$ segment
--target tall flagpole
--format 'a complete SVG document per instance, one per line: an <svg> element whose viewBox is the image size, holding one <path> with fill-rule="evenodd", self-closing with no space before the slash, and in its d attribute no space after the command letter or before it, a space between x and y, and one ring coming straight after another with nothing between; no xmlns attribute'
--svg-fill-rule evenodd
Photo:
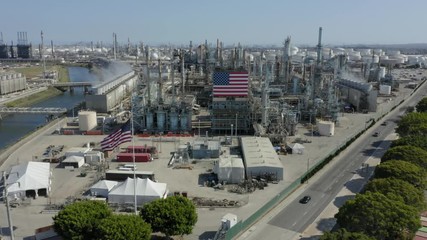
<svg viewBox="0 0 427 240"><path fill-rule="evenodd" d="M137 206L137 202L136 187L137 183L136 174L135 153L134 133L133 118L133 94L132 92L130 101L131 109L131 113L130 117L131 125L132 145L132 150L133 168L134 186L134 209L135 215L138 215Z"/></svg>

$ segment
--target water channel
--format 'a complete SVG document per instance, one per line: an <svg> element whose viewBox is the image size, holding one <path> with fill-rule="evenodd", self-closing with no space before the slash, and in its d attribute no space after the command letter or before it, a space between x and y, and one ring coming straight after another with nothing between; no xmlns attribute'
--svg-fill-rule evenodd
<svg viewBox="0 0 427 240"><path fill-rule="evenodd" d="M46 115L30 114L12 114L4 117L0 121L0 151L24 137L28 134L46 123ZM33 105L30 107L52 107L71 108L82 102L84 98L84 92L82 88L76 88L72 94L68 91ZM87 82L89 81L94 82L98 80L98 77L90 72L87 68L79 67L68 67L70 81L75 82Z"/></svg>

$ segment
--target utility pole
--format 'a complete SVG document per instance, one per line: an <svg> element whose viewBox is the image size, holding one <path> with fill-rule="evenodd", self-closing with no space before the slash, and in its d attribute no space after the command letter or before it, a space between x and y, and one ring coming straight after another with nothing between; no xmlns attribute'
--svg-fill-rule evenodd
<svg viewBox="0 0 427 240"><path fill-rule="evenodd" d="M6 173L7 172L3 171L4 189L4 195L3 197L5 201L7 213L8 222L9 226L10 236L11 240L14 240L13 225L10 213L10 208L8 200L8 195L6 181Z"/></svg>

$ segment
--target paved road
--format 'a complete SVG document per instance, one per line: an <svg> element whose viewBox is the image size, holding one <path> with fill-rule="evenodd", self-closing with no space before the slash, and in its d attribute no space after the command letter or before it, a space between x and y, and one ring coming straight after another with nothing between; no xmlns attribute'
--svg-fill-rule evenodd
<svg viewBox="0 0 427 240"><path fill-rule="evenodd" d="M360 191L366 179L358 179L350 180L356 173L367 178L373 167L362 167L362 163L366 162L372 157L381 157L390 145L391 141L384 141L385 137L394 131L396 123L406 110L408 106L414 106L421 98L426 96L427 84L423 84L417 92L395 110L388 114L383 120L389 123L385 126L381 125L382 122L375 125L365 134L358 139L357 144L353 144L349 150L344 152L336 159L332 167L326 170L323 175L319 176L316 181L312 180L300 191L296 191L295 195L289 198L293 199L287 205L275 212L266 224L261 224L251 229L252 233L245 233L238 239L291 239L296 235L303 232L320 214L332 201L338 207L342 205L349 197L336 197L339 191L346 187L352 192L356 193ZM298 200L307 195L312 197L311 201L307 204L300 204ZM372 136L374 132L380 132L378 137Z"/></svg>

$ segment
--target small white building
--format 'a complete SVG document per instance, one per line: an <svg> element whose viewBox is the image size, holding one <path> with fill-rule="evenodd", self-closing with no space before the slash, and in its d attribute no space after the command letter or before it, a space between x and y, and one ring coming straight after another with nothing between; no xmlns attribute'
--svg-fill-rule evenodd
<svg viewBox="0 0 427 240"><path fill-rule="evenodd" d="M84 165L85 161L84 157L78 156L73 156L75 155L71 156L70 156L63 160L61 163L64 168L72 167L75 168L79 168Z"/></svg>
<svg viewBox="0 0 427 240"><path fill-rule="evenodd" d="M85 163L92 165L96 165L105 161L104 153L99 151L89 151L84 155Z"/></svg>

